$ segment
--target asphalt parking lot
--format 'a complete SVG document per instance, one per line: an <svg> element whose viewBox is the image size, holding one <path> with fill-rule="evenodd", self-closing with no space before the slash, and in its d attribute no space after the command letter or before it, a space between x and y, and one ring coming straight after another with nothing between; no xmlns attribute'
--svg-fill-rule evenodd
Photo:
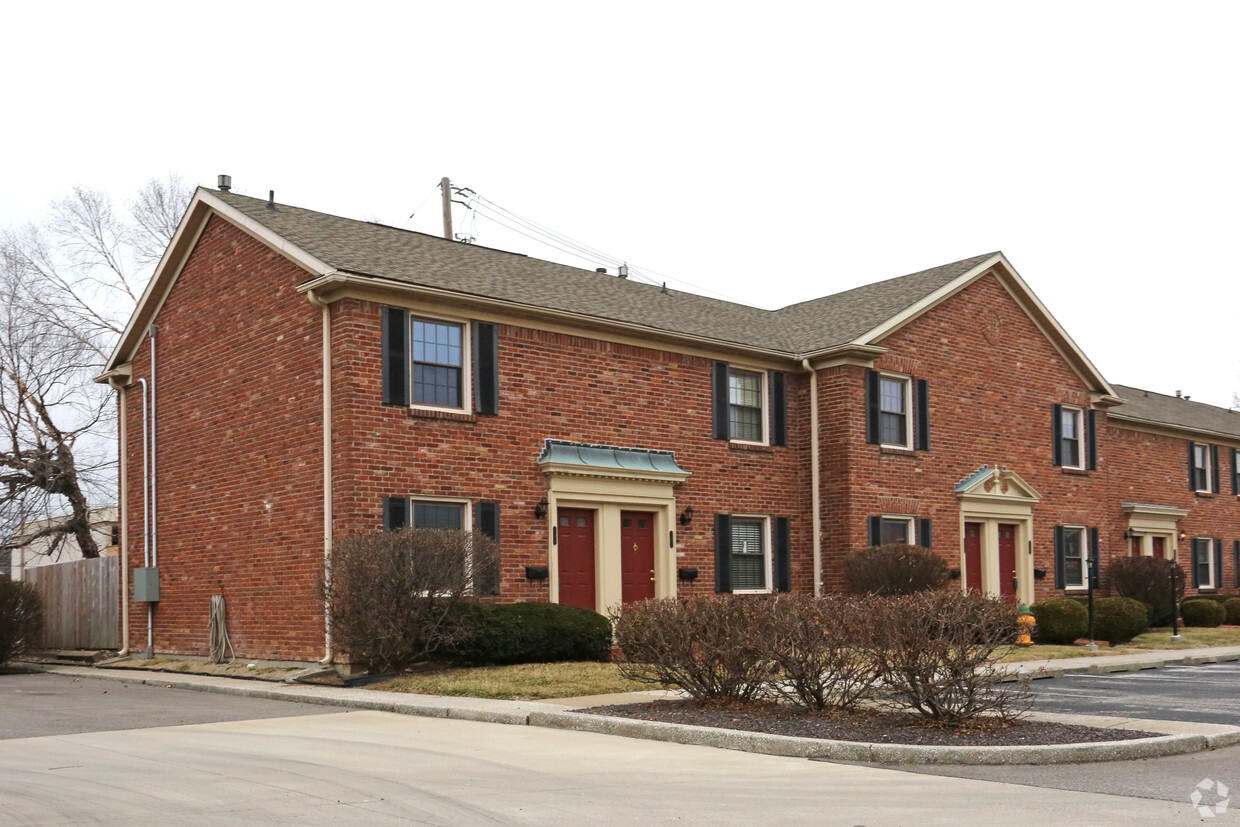
<svg viewBox="0 0 1240 827"><path fill-rule="evenodd" d="M1083 674L1033 682L1032 687L1036 693L1034 709L1038 711L1090 715L1112 715L1148 719L1240 725L1240 662L1191 666L1168 666L1163 668L1110 674Z"/></svg>
<svg viewBox="0 0 1240 827"><path fill-rule="evenodd" d="M0 674L0 740L7 739L135 729L332 713L338 710L311 704L249 698L204 692L192 692L123 681L83 678L37 672Z"/></svg>

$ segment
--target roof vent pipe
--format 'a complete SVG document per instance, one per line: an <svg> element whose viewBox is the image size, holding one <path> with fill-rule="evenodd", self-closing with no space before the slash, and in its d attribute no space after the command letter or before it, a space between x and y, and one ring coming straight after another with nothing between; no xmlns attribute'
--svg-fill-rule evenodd
<svg viewBox="0 0 1240 827"><path fill-rule="evenodd" d="M595 271L596 273L605 274L607 273L607 269L604 267L598 267Z"/></svg>
<svg viewBox="0 0 1240 827"><path fill-rule="evenodd" d="M1176 390L1175 393L1176 398L1182 398L1182 394L1181 390Z"/></svg>
<svg viewBox="0 0 1240 827"><path fill-rule="evenodd" d="M231 176L226 174L219 174L217 180L217 186L220 191L225 192L229 192L231 189Z"/></svg>
<svg viewBox="0 0 1240 827"><path fill-rule="evenodd" d="M271 211L275 211L276 207L274 199L274 190L269 190L269 200L266 208Z"/></svg>
<svg viewBox="0 0 1240 827"><path fill-rule="evenodd" d="M627 279L629 274L627 264L626 262L619 266L618 274L619 278L623 279Z"/></svg>

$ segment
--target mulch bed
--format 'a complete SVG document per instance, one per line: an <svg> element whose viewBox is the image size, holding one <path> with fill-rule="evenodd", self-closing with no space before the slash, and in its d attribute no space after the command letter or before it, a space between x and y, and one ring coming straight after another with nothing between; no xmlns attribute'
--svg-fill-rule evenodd
<svg viewBox="0 0 1240 827"><path fill-rule="evenodd" d="M681 700L589 708L577 711L593 714L678 724L713 727L788 736L858 742L946 746L985 746L1048 745L1127 740L1155 736L1159 733L1134 730L1110 729L1027 720L1007 722L991 720L959 728L942 727L912 714L864 710L848 712L808 712L774 704L714 705Z"/></svg>

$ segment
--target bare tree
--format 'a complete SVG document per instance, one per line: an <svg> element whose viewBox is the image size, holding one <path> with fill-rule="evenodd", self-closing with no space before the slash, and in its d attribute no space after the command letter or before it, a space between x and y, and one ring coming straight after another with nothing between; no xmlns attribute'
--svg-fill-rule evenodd
<svg viewBox="0 0 1240 827"><path fill-rule="evenodd" d="M81 186L53 205L49 221L0 233L0 531L12 546L26 546L41 540L39 548L53 555L72 537L84 557L97 557L100 551L90 531L91 504L115 501L116 445L115 409L109 389L91 382L101 371L151 272L173 234L192 190L173 175L165 181L151 179L122 214L107 195Z"/></svg>

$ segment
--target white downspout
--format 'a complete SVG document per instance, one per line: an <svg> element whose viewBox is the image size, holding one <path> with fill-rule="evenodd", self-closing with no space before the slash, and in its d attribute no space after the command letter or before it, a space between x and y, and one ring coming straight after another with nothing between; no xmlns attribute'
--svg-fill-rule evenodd
<svg viewBox="0 0 1240 827"><path fill-rule="evenodd" d="M324 556L323 569L325 593L329 594L331 573L330 569L332 548L333 518L332 493L333 470L332 461L332 412L331 389L332 385L330 305L320 299L311 292L307 292L307 298L313 306L321 307L322 329L322 376L323 440L323 486L324 490L323 517ZM326 667L334 661L331 631L329 597L324 599L325 656L318 662Z"/></svg>
<svg viewBox="0 0 1240 827"><path fill-rule="evenodd" d="M822 592L821 519L819 453L819 415L818 406L817 375L807 359L802 359L802 367L810 372L811 452L811 469L813 540L813 584L815 596L821 596Z"/></svg>
<svg viewBox="0 0 1240 827"><path fill-rule="evenodd" d="M140 378L136 381L142 386L143 401L142 410L143 442L143 529L144 567L150 567L150 518L149 433L148 386L145 378ZM153 653L153 614L151 606L148 602L148 625L147 658L151 657Z"/></svg>
<svg viewBox="0 0 1240 827"><path fill-rule="evenodd" d="M119 463L118 516L120 520L120 553L122 613L122 647L117 653L117 657L126 657L129 653L129 609L128 576L128 549L127 474L128 467L127 454L127 389L123 387L116 387L118 395L119 419L119 446L118 457Z"/></svg>
<svg viewBox="0 0 1240 827"><path fill-rule="evenodd" d="M148 329L150 348L151 399L150 414L150 447L151 451L150 466L151 518L151 565L158 567L158 521L157 490L157 407L156 354L156 339L157 325L151 324Z"/></svg>

